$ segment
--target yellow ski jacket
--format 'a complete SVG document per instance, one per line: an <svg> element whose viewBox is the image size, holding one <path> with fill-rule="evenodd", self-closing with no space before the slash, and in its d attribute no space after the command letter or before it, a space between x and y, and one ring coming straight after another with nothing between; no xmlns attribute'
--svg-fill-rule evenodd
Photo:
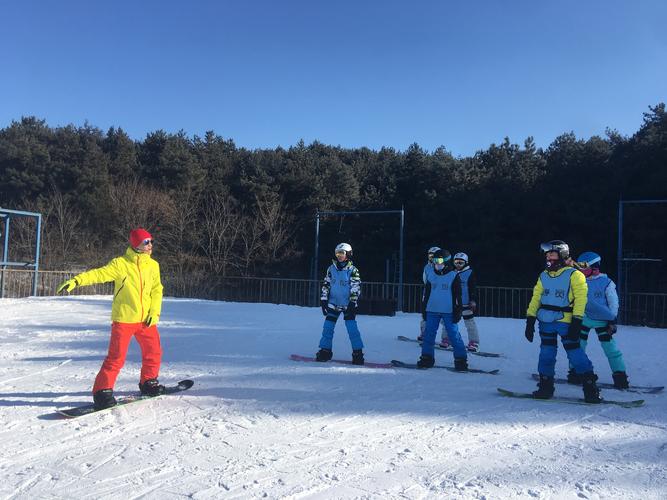
<svg viewBox="0 0 667 500"><path fill-rule="evenodd" d="M570 285L568 293L568 299L572 308L572 312L563 312L563 318L557 321L568 323L571 322L573 316L583 317L587 301L587 297L588 289L585 276L580 271L576 270L570 275ZM541 298L544 290L539 275L527 310L527 316L536 316L541 304ZM572 268L569 266L565 266L554 272L550 271L547 273L553 277L558 276L567 270Z"/></svg>
<svg viewBox="0 0 667 500"><path fill-rule="evenodd" d="M124 255L112 259L109 263L102 267L90 270L75 276L78 286L85 286L99 283L114 282L114 296L112 306L112 321L126 323L137 323L144 322L150 317L160 316L163 293L163 287L161 281L159 264L147 254L137 252L129 246Z"/></svg>

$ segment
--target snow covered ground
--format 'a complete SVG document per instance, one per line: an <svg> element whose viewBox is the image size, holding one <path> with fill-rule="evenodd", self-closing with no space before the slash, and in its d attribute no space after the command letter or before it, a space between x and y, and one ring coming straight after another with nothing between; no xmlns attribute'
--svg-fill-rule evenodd
<svg viewBox="0 0 667 500"><path fill-rule="evenodd" d="M168 396L72 420L54 419L53 410L90 401L90 388L106 352L109 331L110 297L0 299L0 498L196 498L637 498L667 498L667 394L644 395L645 407L630 409L608 406L584 406L504 398L496 393L496 387L528 391L535 387L529 375L535 371L539 344L524 341L522 320L478 318L483 350L505 353L502 359L470 357L472 367L501 369L500 376L461 374L440 370L376 369L289 361L290 353L312 355L316 350L323 319L318 308L166 299L160 326L164 355L161 379L165 384L192 377L196 386L182 395ZM666 330L620 327L617 339L625 355L632 384L665 385ZM359 317L367 361L418 360L418 345L394 340L398 334L414 336L418 326L418 315L402 313L394 317ZM133 340L127 362L116 384L117 395L129 394L137 389L140 355ZM602 381L611 381L610 371L597 340L591 340L589 351ZM334 357L350 358L350 348L343 324L338 323L334 347ZM638 395L609 390L602 393L609 399L636 399ZM557 385L557 394L581 396L578 387ZM451 353L435 352L438 364L451 364ZM557 368L561 376L567 371L562 347Z"/></svg>

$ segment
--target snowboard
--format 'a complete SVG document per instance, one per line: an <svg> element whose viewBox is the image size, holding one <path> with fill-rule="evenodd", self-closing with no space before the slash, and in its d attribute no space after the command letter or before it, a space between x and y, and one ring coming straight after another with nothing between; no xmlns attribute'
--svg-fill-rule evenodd
<svg viewBox="0 0 667 500"><path fill-rule="evenodd" d="M195 381L190 380L182 380L177 385L165 387L165 392L158 396L134 395L117 398L117 404L114 406L100 410L95 409L94 404L90 404L72 408L59 410L56 410L57 413L66 418L74 418L90 414L113 409L127 405L135 402L149 400L164 395L169 395L184 391L192 387Z"/></svg>
<svg viewBox="0 0 667 500"><path fill-rule="evenodd" d="M362 368L364 367L369 368L393 368L393 365L390 363L376 363L365 361L364 365L354 365L351 360L345 360L333 359L327 362L318 362L318 363L322 364L329 363L333 363L349 365ZM295 354L290 355L290 359L296 361L313 362L317 362L316 360L315 357L303 356Z"/></svg>
<svg viewBox="0 0 667 500"><path fill-rule="evenodd" d="M630 385L629 389L619 389L615 387L612 383L596 382L596 385L600 388L613 389L625 392L642 393L651 394L655 394L664 390L664 386L640 386ZM582 384L571 384L564 378L554 378L554 382L560 384L565 384L579 386ZM534 373L531 377L535 380L539 380L539 374Z"/></svg>
<svg viewBox="0 0 667 500"><path fill-rule="evenodd" d="M466 351L470 354L483 357L495 357L493 358L501 357L501 355L497 353L486 352L480 351ZM401 341L412 342L421 344L421 342L416 339L411 338L404 336L400 335L396 338ZM441 346L436 343L434 347L439 350L454 352L452 347L445 348Z"/></svg>
<svg viewBox="0 0 667 500"><path fill-rule="evenodd" d="M496 375L500 372L498 369L491 370L489 371L480 369L470 368L465 371L457 371L454 367L448 366L435 365L431 368L441 369L445 369L453 372L460 373L474 373ZM392 360L391 363L394 367L406 368L411 369L423 369L418 367L416 363L407 363L397 360Z"/></svg>
<svg viewBox="0 0 667 500"><path fill-rule="evenodd" d="M644 400L623 401L619 401L603 399L600 403L588 403L582 398L563 396L555 396L549 399L542 399L534 398L531 393L516 392L498 388L497 390L501 395L514 398L530 399L536 401L547 402L575 404L591 406L608 405L614 405L626 408L640 407L644 404Z"/></svg>

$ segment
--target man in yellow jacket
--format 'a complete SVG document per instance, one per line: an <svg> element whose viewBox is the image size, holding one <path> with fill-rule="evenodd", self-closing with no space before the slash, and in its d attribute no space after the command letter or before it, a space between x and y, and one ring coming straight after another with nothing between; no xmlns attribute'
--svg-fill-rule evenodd
<svg viewBox="0 0 667 500"><path fill-rule="evenodd" d="M585 276L579 271L569 265L569 246L561 240L554 240L540 245L546 260L546 267L537 280L527 312L525 335L528 341L533 341L536 320L539 320L539 332L541 341L538 368L540 379L538 383L538 390L533 392L533 397L541 399L550 399L554 392L554 378L559 336L571 365L583 381L584 400L591 403L600 403L601 399L596 383L597 377L594 373L592 363L580 345L580 333L587 300L587 285Z"/></svg>
<svg viewBox="0 0 667 500"><path fill-rule="evenodd" d="M77 275L58 286L57 293L70 292L76 287L114 281L114 296L112 304L112 322L111 335L108 353L96 378L93 388L93 398L96 409L104 409L115 405L116 401L113 395L113 388L117 377L124 364L131 337L135 337L140 346L142 354L142 364L139 387L142 394L154 396L164 393L164 387L158 383L158 377L162 353L157 325L160 317L163 292L159 264L151 258L153 243L152 236L145 229L139 228L131 231L129 239L130 244L124 255L114 258L106 265Z"/></svg>

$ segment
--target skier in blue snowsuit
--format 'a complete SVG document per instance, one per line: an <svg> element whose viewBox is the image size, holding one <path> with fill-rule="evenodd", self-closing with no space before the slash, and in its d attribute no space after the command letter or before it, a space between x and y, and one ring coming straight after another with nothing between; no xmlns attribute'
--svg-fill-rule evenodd
<svg viewBox="0 0 667 500"><path fill-rule="evenodd" d="M533 294L527 310L525 336L529 342L533 341L536 320L539 320L539 332L541 341L538 367L539 375L538 390L533 392L533 397L540 399L549 399L553 397L555 368L559 336L569 360L578 374L582 377L584 398L588 403L600 403L601 399L596 383L597 377L594 373L592 363L580 346L580 332L587 299L587 287L584 274L567 264L569 260L569 246L561 240L553 240L540 246L546 260L546 268L540 275L533 290Z"/></svg>
<svg viewBox="0 0 667 500"><path fill-rule="evenodd" d="M616 322L619 306L619 302L615 283L605 274L600 271L601 256L591 251L582 253L577 260L576 265L585 276L588 288L587 302L582 326L580 343L583 350L586 351L588 336L592 329L596 332L601 346L609 362L615 387L619 389L627 389L629 385L623 356L613 337L617 330ZM575 384L581 384L581 379L571 367L568 376L568 382Z"/></svg>
<svg viewBox="0 0 667 500"><path fill-rule="evenodd" d="M433 257L436 251L440 251L442 249L437 246L433 246L428 249L427 254L427 261L423 269L422 276L422 280L425 286L427 282L427 269L432 268L433 266ZM419 342L423 342L423 337L425 330L426 323L424 319L421 319L420 324L420 332L417 338ZM447 338L446 336L446 332L443 321L442 336L443 340ZM448 347L449 343L447 339L447 345L442 347ZM437 338L437 332L436 335Z"/></svg>
<svg viewBox="0 0 667 500"><path fill-rule="evenodd" d="M464 371L468 370L466 349L461 337L457 325L461 317L462 304L461 299L461 286L458 274L451 265L451 253L446 250L439 250L434 253L433 266L426 269L426 280L422 306L422 316L426 323L422 346L422 354L417 364L419 368L431 368L435 365L434 352L434 347L438 326L443 321L454 350L454 358L455 370Z"/></svg>
<svg viewBox="0 0 667 500"><path fill-rule="evenodd" d="M361 291L361 281L359 272L350 259L352 255L352 247L346 243L341 243L336 246L335 253L336 258L328 268L321 291L321 306L325 319L322 334L319 345L320 349L316 355L316 360L323 362L331 360L333 355L332 347L335 325L342 311L352 349L352 364L359 365L364 365L363 344L356 320L356 312Z"/></svg>

